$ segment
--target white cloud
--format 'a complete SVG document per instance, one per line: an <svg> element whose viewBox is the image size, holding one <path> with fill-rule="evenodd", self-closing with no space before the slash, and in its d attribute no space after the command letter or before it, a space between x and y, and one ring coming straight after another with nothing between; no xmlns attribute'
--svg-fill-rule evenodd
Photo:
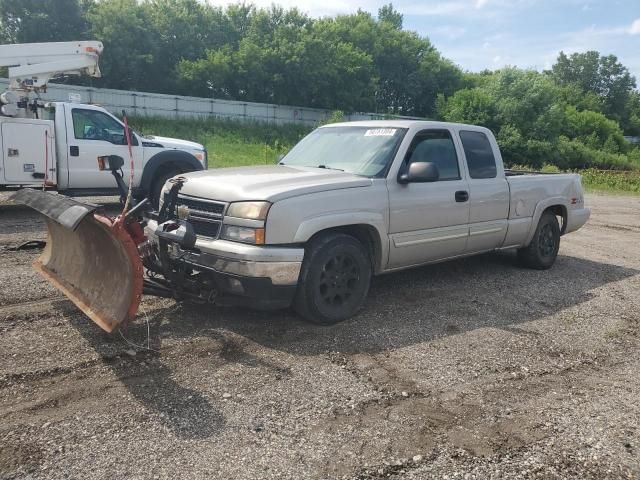
<svg viewBox="0 0 640 480"><path fill-rule="evenodd" d="M485 6L489 1L490 0L476 0L475 5L477 9L479 9Z"/></svg>
<svg viewBox="0 0 640 480"><path fill-rule="evenodd" d="M465 13L469 9L469 5L467 2L457 1L451 1L447 2L411 2L407 4L400 5L396 8L402 13L407 15L428 16L445 16Z"/></svg>
<svg viewBox="0 0 640 480"><path fill-rule="evenodd" d="M640 18L637 18L632 24L628 32L629 34L634 35L640 35Z"/></svg>
<svg viewBox="0 0 640 480"><path fill-rule="evenodd" d="M444 25L434 29L432 32L438 35L443 36L451 40L457 39L463 36L466 32L466 28L449 25Z"/></svg>

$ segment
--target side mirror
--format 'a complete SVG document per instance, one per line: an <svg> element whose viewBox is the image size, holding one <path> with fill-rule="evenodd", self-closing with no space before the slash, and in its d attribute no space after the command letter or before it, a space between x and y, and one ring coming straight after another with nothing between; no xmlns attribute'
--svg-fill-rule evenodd
<svg viewBox="0 0 640 480"><path fill-rule="evenodd" d="M122 168L124 164L124 161L122 157L115 155L108 155L106 156L102 156L98 157L98 166L99 170L103 171L105 170L116 171Z"/></svg>
<svg viewBox="0 0 640 480"><path fill-rule="evenodd" d="M409 165L407 170L399 176L398 180L400 184L434 182L439 180L439 172L437 166L431 162L414 162Z"/></svg>

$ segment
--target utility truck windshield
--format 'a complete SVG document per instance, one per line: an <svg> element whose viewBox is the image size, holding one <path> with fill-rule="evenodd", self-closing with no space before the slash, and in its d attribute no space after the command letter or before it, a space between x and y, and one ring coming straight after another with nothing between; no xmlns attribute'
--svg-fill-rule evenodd
<svg viewBox="0 0 640 480"><path fill-rule="evenodd" d="M383 127L377 128L354 126L342 126L340 127L328 127L317 129L300 141L282 160L279 164L323 168L339 170L368 177L378 177L384 175L407 129L394 127Z"/></svg>

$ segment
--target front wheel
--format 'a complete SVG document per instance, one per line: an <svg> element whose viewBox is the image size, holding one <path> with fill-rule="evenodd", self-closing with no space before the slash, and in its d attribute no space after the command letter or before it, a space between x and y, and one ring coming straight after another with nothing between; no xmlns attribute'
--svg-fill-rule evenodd
<svg viewBox="0 0 640 480"><path fill-rule="evenodd" d="M558 253L560 242L560 229L556 215L548 210L541 217L531 242L527 247L518 250L518 256L522 264L527 267L540 270L549 269L554 263Z"/></svg>
<svg viewBox="0 0 640 480"><path fill-rule="evenodd" d="M307 320L313 323L325 325L333 324L351 317L362 307L367 295L372 274L371 261L365 247L355 238L349 235L338 233L329 233L318 237L311 242L305 255L294 305L295 310Z"/></svg>

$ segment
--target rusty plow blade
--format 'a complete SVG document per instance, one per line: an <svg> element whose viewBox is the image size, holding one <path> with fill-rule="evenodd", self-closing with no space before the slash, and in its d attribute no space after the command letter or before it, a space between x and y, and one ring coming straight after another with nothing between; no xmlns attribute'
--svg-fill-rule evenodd
<svg viewBox="0 0 640 480"><path fill-rule="evenodd" d="M110 332L134 319L140 302L143 290L143 268L136 245L122 223L95 212L95 206L84 204L63 196L30 189L22 189L11 198L26 205L45 215L48 231L46 246L41 255L32 266L68 298L93 321L106 331Z"/></svg>

